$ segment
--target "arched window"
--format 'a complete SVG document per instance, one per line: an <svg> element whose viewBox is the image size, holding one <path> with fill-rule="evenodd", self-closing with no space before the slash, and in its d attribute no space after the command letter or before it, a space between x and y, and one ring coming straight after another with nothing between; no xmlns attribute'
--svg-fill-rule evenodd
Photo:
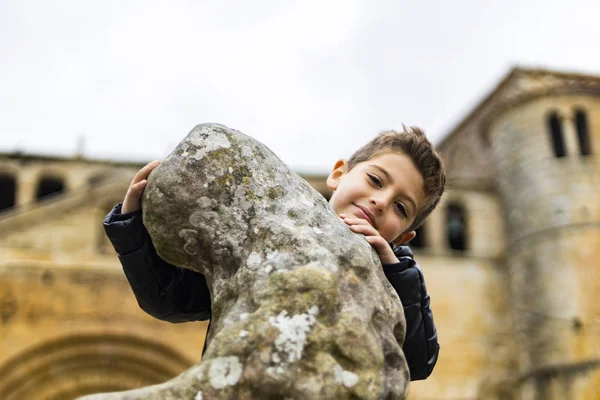
<svg viewBox="0 0 600 400"><path fill-rule="evenodd" d="M447 213L447 219L446 223L447 227L447 238L450 248L456 250L467 250L467 232L466 217L464 209L461 205L455 204L449 204L446 209Z"/></svg>
<svg viewBox="0 0 600 400"><path fill-rule="evenodd" d="M62 179L47 177L43 177L40 181L37 189L36 198L38 200L46 196L53 194L62 192L64 189L64 185Z"/></svg>
<svg viewBox="0 0 600 400"><path fill-rule="evenodd" d="M412 239L409 244L411 248L420 249L426 247L425 228L425 223L418 228L416 230L416 234L415 238Z"/></svg>
<svg viewBox="0 0 600 400"><path fill-rule="evenodd" d="M592 154L591 147L590 138L588 130L588 125L586 112L582 109L577 109L575 112L575 122L578 140L580 150L580 154L584 156L588 156Z"/></svg>
<svg viewBox="0 0 600 400"><path fill-rule="evenodd" d="M547 122L553 149L555 156L559 158L566 156L566 150L564 142L564 137L562 127L562 120L559 116L557 112L552 112L548 117Z"/></svg>
<svg viewBox="0 0 600 400"><path fill-rule="evenodd" d="M16 191L16 182L13 176L7 175L0 175L0 211L13 207L15 205Z"/></svg>

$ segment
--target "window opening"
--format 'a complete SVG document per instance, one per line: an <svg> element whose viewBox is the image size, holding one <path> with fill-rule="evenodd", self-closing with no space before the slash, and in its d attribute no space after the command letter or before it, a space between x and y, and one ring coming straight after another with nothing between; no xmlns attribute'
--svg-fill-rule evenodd
<svg viewBox="0 0 600 400"><path fill-rule="evenodd" d="M451 249L458 250L467 250L467 229L464 209L462 206L455 204L450 204L447 208L447 233L448 243Z"/></svg>
<svg viewBox="0 0 600 400"><path fill-rule="evenodd" d="M416 231L416 236L409 243L410 247L412 248L421 249L425 247L426 247L425 229L425 225L424 224L417 228Z"/></svg>
<svg viewBox="0 0 600 400"><path fill-rule="evenodd" d="M10 208L15 206L16 192L16 182L14 177L7 175L0 175L0 211Z"/></svg>
<svg viewBox="0 0 600 400"><path fill-rule="evenodd" d="M584 156L588 156L592 154L591 147L590 139L588 129L588 125L586 112L581 109L575 110L575 122L576 128L580 151L580 154Z"/></svg>
<svg viewBox="0 0 600 400"><path fill-rule="evenodd" d="M38 200L50 195L62 192L64 189L64 185L62 179L52 178L42 178L38 186L36 195L36 199Z"/></svg>
<svg viewBox="0 0 600 400"><path fill-rule="evenodd" d="M555 156L558 158L564 157L566 154L566 150L564 142L564 137L562 129L562 120L555 111L549 115L548 120L548 124L552 145Z"/></svg>

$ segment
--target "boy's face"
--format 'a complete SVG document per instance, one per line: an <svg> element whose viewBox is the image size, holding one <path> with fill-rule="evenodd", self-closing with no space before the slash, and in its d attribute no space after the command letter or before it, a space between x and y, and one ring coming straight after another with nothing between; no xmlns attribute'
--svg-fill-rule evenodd
<svg viewBox="0 0 600 400"><path fill-rule="evenodd" d="M406 242L415 236L413 232L405 232L411 225L425 201L425 196L423 188L424 181L422 176L410 158L400 152L386 152L356 165L348 172L346 160L338 160L327 180L327 186L334 192L330 200L330 204L336 213L363 219L376 229L381 236L388 242L392 242L396 245Z"/></svg>

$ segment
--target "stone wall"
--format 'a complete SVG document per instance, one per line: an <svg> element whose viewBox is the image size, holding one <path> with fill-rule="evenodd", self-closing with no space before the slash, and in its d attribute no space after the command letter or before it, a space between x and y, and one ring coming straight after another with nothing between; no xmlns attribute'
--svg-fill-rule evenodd
<svg viewBox="0 0 600 400"><path fill-rule="evenodd" d="M112 204L121 200L131 177L138 165L121 169L120 189L109 187L79 202L72 200L80 187L71 188L61 200L42 202L33 215L18 209L14 213L25 217L10 223L11 214L0 220L0 271L3 276L0 295L7 320L0 325L0 368L16 365L15 360L25 359L16 371L29 371L36 365L55 365L62 354L50 352L55 346L77 349L94 340L99 343L117 337L129 346L135 360L142 343L150 343L149 348L165 346L192 364L200 356L205 326L201 323L176 325L154 320L140 310L123 275L115 254L104 239L100 222ZM433 398L476 397L481 390L496 390L511 362L510 343L501 343L506 325L503 255L502 215L498 198L486 189L453 187L427 222L426 248L417 251L417 258L426 276L442 347L440 360L433 375L427 381L411 383L410 399ZM73 369L59 368L60 373L41 373L28 388L51 398L46 379L52 378L58 392L81 394L88 383L100 380L106 383L115 382L117 390L147 385L149 381L130 373L124 374L125 379L110 378L110 370L99 365L117 365L124 360L105 361L99 354L91 358L99 367L86 376L76 375ZM470 247L465 253L449 250L446 238L445 209L449 201L465 206ZM84 177L92 176L83 161L63 169ZM42 171L47 160L28 162L31 170ZM311 176L309 180L316 188L326 177ZM157 355L150 365L165 363L165 359L161 352ZM195 342L194 350L185 352L181 343ZM127 354L126 345L121 344L118 351ZM82 301L93 292L93 302ZM111 388L104 386L95 391L101 392ZM500 348L502 356L490 350ZM94 164L89 169L102 169ZM41 356L47 352L56 356ZM35 321L28 316L37 315ZM19 381L13 376L11 382Z"/></svg>
<svg viewBox="0 0 600 400"><path fill-rule="evenodd" d="M116 193L110 184L101 196L75 196L76 189L60 198L39 203L39 207L21 208L6 212L0 220L0 377L0 399L69 399L91 391L133 388L163 381L181 372L200 358L207 323L195 323L175 325L153 319L140 310L126 280L113 250L106 246L101 222L108 210L108 202L122 199L127 180Z"/></svg>
<svg viewBox="0 0 600 400"><path fill-rule="evenodd" d="M515 337L519 350L519 364L522 377L524 398L535 398L541 394L548 399L589 399L587 389L600 386L598 347L600 309L599 304L600 271L598 261L600 253L600 160L597 153L600 140L600 100L590 96L564 95L553 97L544 97L525 103L506 112L493 123L490 133L507 226L508 266L511 283L510 295L515 323ZM583 157L580 153L573 118L575 108L584 108L588 117L589 133L594 144L595 154ZM562 127L567 153L565 157L557 157L553 152L548 116L554 110L564 117ZM578 369L579 363L590 363L587 369ZM548 373L548 369L555 370L553 374Z"/></svg>

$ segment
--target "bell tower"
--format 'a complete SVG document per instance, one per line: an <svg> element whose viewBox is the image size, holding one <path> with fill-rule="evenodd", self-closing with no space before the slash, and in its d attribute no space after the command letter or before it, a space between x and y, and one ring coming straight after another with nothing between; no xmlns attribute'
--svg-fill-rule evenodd
<svg viewBox="0 0 600 400"><path fill-rule="evenodd" d="M506 232L506 258L511 290L510 297L518 353L520 392L522 399L599 399L600 375L600 252L600 79L576 74L560 74L544 71L515 69L511 88L487 119L485 132L492 150L499 192L503 203Z"/></svg>

